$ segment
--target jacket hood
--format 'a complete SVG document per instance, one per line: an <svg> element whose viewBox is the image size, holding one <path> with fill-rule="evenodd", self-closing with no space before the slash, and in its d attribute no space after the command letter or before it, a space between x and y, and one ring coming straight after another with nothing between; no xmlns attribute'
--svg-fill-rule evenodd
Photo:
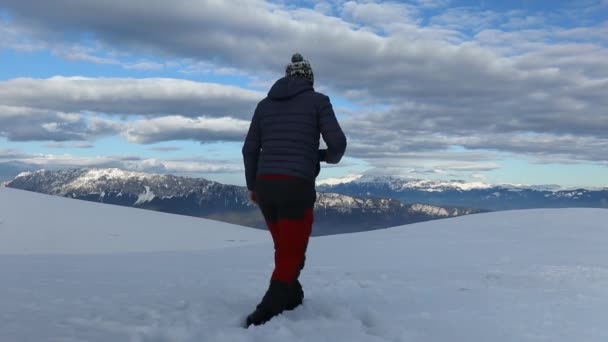
<svg viewBox="0 0 608 342"><path fill-rule="evenodd" d="M300 77L290 76L286 76L276 81L269 91L268 93L268 97L278 100L288 99L306 91L314 91L313 85L310 81Z"/></svg>

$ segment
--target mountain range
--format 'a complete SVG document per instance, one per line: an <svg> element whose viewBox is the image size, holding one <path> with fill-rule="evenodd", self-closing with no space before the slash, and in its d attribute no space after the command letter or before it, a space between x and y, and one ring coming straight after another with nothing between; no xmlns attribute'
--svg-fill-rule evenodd
<svg viewBox="0 0 608 342"><path fill-rule="evenodd" d="M338 179L333 179L319 183L317 190L364 198L373 197L382 197L391 198L411 203L415 202L426 203L432 205L442 205L464 207L470 207L493 211L500 210L543 208L587 207L594 208L608 208L608 187L592 189L579 188L569 189L554 185L546 185L536 186L507 184L495 185L478 182L427 180L384 176L378 177L356 175Z"/></svg>
<svg viewBox="0 0 608 342"><path fill-rule="evenodd" d="M126 171L113 168L109 169L76 169L55 171L45 170L21 173L14 179L5 183L7 187L90 201L155 210L165 212L200 217L257 228L264 228L265 224L257 206L249 201L246 187L223 184L201 178L194 178ZM405 203L396 199L366 196L362 197L326 192L318 192L318 198L315 204L315 223L312 235L327 235L371 230L406 224L482 212L477 209L453 206L442 206L417 203Z"/></svg>

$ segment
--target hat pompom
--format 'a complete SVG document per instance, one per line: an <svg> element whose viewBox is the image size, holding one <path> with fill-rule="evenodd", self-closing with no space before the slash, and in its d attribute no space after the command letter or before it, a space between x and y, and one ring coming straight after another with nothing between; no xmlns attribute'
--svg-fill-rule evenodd
<svg viewBox="0 0 608 342"><path fill-rule="evenodd" d="M291 61L292 63L301 62L304 60L303 56L301 55L302 54L296 53L292 56Z"/></svg>

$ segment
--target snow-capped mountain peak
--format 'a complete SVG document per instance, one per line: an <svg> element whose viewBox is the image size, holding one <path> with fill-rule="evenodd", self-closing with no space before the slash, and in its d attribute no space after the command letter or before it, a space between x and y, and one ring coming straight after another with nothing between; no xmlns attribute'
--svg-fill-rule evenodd
<svg viewBox="0 0 608 342"><path fill-rule="evenodd" d="M428 179L421 179L403 176L374 175L370 174L352 174L341 178L329 178L317 182L317 186L332 186L350 184L359 184L364 183L368 184L385 185L391 189L397 191L406 190L410 189L415 190L433 192L439 192L449 190L457 190L462 191L479 190L495 188L518 190L527 189L541 191L560 191L568 189L554 184L544 185L536 185L520 184L502 183L498 184L486 183L478 181L450 180Z"/></svg>
<svg viewBox="0 0 608 342"><path fill-rule="evenodd" d="M42 169L41 170L35 171L27 171L19 173L15 178L22 178L30 176L36 172L42 172L46 170Z"/></svg>
<svg viewBox="0 0 608 342"><path fill-rule="evenodd" d="M106 169L87 169L86 171L80 178L84 180L88 180L111 179L117 179L138 178L142 179L160 176L161 175L150 173L146 173L130 171L123 170L116 168L108 168Z"/></svg>
<svg viewBox="0 0 608 342"><path fill-rule="evenodd" d="M77 169L56 171L42 170L21 173L13 180L9 182L8 186L55 195L74 197L85 197L98 194L102 199L107 196L126 197L135 198L134 202L138 205L149 202L155 198L170 198L176 196L186 196L194 191L203 193L210 188L220 184L202 179L195 179L168 175L152 174L122 170L114 168L107 169Z"/></svg>
<svg viewBox="0 0 608 342"><path fill-rule="evenodd" d="M110 181L121 181L123 182L131 180L140 181L165 178L164 176L156 174L152 174L129 171L127 171L115 168L110 168L108 169L85 169L82 174L71 182L65 185L65 189L76 189L89 187L90 188L95 187L96 185Z"/></svg>
<svg viewBox="0 0 608 342"><path fill-rule="evenodd" d="M494 185L481 182L469 182L461 180L443 180L421 179L408 177L392 176L379 176L365 175L355 180L358 183L366 183L385 184L394 190L400 190L413 189L432 192L442 191L447 189L454 190L459 190L466 191L474 189L487 189L493 187Z"/></svg>
<svg viewBox="0 0 608 342"><path fill-rule="evenodd" d="M321 180L320 180L315 183L319 186L324 185L334 185L348 183L355 181L363 177L363 175L353 174L351 174L344 177L338 178L328 178Z"/></svg>
<svg viewBox="0 0 608 342"><path fill-rule="evenodd" d="M408 189L406 188L423 190L431 192L440 191L447 189L454 189L459 190L466 191L474 189L485 189L490 188L493 186L488 184L480 182L467 182L459 180L444 181L442 180L425 180L414 179L408 180L400 184L402 189Z"/></svg>

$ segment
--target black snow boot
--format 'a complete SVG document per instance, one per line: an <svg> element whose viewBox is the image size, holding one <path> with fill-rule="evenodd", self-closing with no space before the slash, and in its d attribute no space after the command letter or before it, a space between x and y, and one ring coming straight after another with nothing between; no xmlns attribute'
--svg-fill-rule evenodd
<svg viewBox="0 0 608 342"><path fill-rule="evenodd" d="M269 320L283 312L287 308L289 293L289 285L283 281L273 280L270 285L260 304L257 305L256 310L249 315L246 320L246 327L253 325L261 325L269 321Z"/></svg>
<svg viewBox="0 0 608 342"><path fill-rule="evenodd" d="M296 279L289 289L288 300L286 308L286 310L293 310L297 307L303 303L304 294L303 289L300 282Z"/></svg>

